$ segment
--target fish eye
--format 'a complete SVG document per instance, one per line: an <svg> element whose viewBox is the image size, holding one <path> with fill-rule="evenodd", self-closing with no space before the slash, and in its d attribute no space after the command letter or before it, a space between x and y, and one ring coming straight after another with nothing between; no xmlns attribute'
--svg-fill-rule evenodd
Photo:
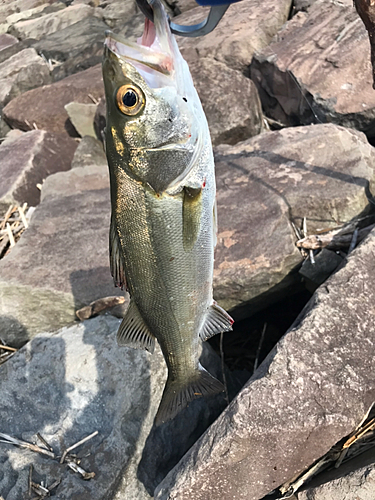
<svg viewBox="0 0 375 500"><path fill-rule="evenodd" d="M142 90L135 86L127 84L120 87L117 92L116 97L117 106L121 112L127 115L132 116L136 115L143 109L145 102L144 96Z"/></svg>

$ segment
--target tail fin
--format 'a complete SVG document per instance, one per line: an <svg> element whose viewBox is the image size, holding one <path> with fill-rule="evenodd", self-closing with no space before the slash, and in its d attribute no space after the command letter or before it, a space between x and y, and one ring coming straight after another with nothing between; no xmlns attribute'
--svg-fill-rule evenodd
<svg viewBox="0 0 375 500"><path fill-rule="evenodd" d="M194 399L203 396L213 395L224 391L224 385L211 375L200 365L197 370L190 379L181 381L182 380L171 381L168 377L161 401L155 419L155 425L158 426L173 418Z"/></svg>

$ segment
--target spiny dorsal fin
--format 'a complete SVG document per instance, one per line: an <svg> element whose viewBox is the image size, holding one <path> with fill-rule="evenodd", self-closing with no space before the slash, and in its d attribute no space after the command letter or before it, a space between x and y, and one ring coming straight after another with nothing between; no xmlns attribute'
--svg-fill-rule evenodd
<svg viewBox="0 0 375 500"><path fill-rule="evenodd" d="M111 273L113 277L115 285L123 289L123 288L127 289L126 284L125 270L125 266L120 243L113 215L112 215L111 219L109 241L110 265Z"/></svg>
<svg viewBox="0 0 375 500"><path fill-rule="evenodd" d="M199 364L196 371L191 374L191 377L183 380L177 380L173 381L168 377L161 401L155 419L155 425L158 426L174 418L180 410L188 406L191 401L199 397L213 395L224 391L224 385L209 373Z"/></svg>
<svg viewBox="0 0 375 500"><path fill-rule="evenodd" d="M128 346L130 347L144 349L151 353L154 353L155 343L155 338L144 321L134 301L131 300L128 309L125 314L125 316L119 328L117 335L117 341L119 346Z"/></svg>
<svg viewBox="0 0 375 500"><path fill-rule="evenodd" d="M234 321L228 313L215 302L209 307L203 327L199 334L202 341L205 341L218 333L232 330L232 325Z"/></svg>

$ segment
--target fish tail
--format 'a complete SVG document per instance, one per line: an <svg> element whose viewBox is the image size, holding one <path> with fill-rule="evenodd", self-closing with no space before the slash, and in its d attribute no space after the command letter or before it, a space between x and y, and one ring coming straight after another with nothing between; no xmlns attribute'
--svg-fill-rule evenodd
<svg viewBox="0 0 375 500"><path fill-rule="evenodd" d="M168 377L161 401L155 419L155 425L158 426L173 418L194 399L203 396L213 395L224 391L224 387L222 383L215 378L209 373L199 364L198 369L193 373L191 378L187 380L172 380Z"/></svg>

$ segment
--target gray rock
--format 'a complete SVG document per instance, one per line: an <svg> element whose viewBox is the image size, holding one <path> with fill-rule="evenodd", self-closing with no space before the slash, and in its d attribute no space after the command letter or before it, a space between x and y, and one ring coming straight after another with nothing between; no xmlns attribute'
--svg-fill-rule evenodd
<svg viewBox="0 0 375 500"><path fill-rule="evenodd" d="M7 33L5 33L0 35L0 51L2 51L7 48L12 46L18 43L18 39Z"/></svg>
<svg viewBox="0 0 375 500"><path fill-rule="evenodd" d="M129 39L135 41L138 37L142 36L144 23L144 16L140 11L136 4L135 0L117 0L106 3L104 8L102 11L103 18L106 23L112 29Z"/></svg>
<svg viewBox="0 0 375 500"><path fill-rule="evenodd" d="M373 464L353 471L344 476L313 488L309 488L305 491L302 491L297 494L297 500L342 500L346 499L365 500L373 500L375 488L375 468Z"/></svg>
<svg viewBox="0 0 375 500"><path fill-rule="evenodd" d="M45 4L47 0L12 0L3 2L0 6L0 23L5 23L8 16L14 13L25 11L39 6Z"/></svg>
<svg viewBox="0 0 375 500"><path fill-rule="evenodd" d="M52 80L49 69L45 61L37 53L33 48L25 48L0 64L0 106L4 106L8 102L15 97L29 90L51 82Z"/></svg>
<svg viewBox="0 0 375 500"><path fill-rule="evenodd" d="M258 500L303 470L328 452L332 446L355 429L366 415L374 400L375 386L372 370L375 351L375 333L373 305L375 299L373 258L375 250L375 233L373 232L350 256L346 264L319 289L290 330L269 355L245 387L159 486L155 494L156 500L215 499Z"/></svg>
<svg viewBox="0 0 375 500"><path fill-rule="evenodd" d="M265 114L287 126L323 122L330 122L363 131L370 137L375 136L375 97L372 85L372 72L369 63L369 42L366 30L351 2L328 2L316 1L306 13L301 12L290 21L269 46L255 55L251 67L251 77L257 85Z"/></svg>
<svg viewBox="0 0 375 500"><path fill-rule="evenodd" d="M94 119L96 111L97 105L92 103L93 104L86 104L74 102L70 102L64 106L64 107L68 114L69 118L71 122L78 134L82 137L87 136L96 137L94 126Z"/></svg>
<svg viewBox="0 0 375 500"><path fill-rule="evenodd" d="M10 126L14 128L19 128L23 130L29 130L33 128L32 124L35 123L39 129L44 129L59 134L67 134L73 136L78 136L71 124L67 113L64 106L72 101L87 104L92 104L92 98L99 100L104 93L102 77L101 65L98 65L49 85L29 91L14 99L4 108L3 112L5 119Z"/></svg>
<svg viewBox="0 0 375 500"><path fill-rule="evenodd" d="M38 40L47 35L63 29L79 21L84 18L95 14L94 8L83 4L73 5L51 13L36 18L18 21L8 29L9 33L20 39L32 38Z"/></svg>
<svg viewBox="0 0 375 500"><path fill-rule="evenodd" d="M202 58L189 67L206 115L210 130L213 145L224 143L233 144L258 134L263 130L263 115L260 100L254 83L240 72L232 69L225 65L210 58Z"/></svg>
<svg viewBox="0 0 375 500"><path fill-rule="evenodd" d="M65 28L57 31L44 37L40 40L33 44L33 47L47 58L57 62L52 71L53 79L56 81L100 63L102 58L104 34L108 27L104 22L96 17L87 17Z"/></svg>
<svg viewBox="0 0 375 500"><path fill-rule="evenodd" d="M5 500L18 500L27 493L29 468L33 464L33 478L48 479L48 484L61 477L61 482L54 492L58 500L100 500L107 498L146 500L151 498L142 483L137 477L139 460L148 460L147 475L149 482L154 474L165 474L217 416L226 404L222 395L209 399L197 399L170 423L158 428L152 426L166 378L166 366L159 347L152 356L145 352L117 346L116 333L120 323L117 319L102 316L54 333L41 333L4 365L0 367L0 389L2 396L2 433L33 442L38 431L52 446L57 454L96 430L98 435L74 451L81 459L81 467L95 474L95 478L86 482L58 461L0 442L0 490ZM205 347L201 362L216 375L220 370L220 359Z"/></svg>
<svg viewBox="0 0 375 500"><path fill-rule="evenodd" d="M260 0L251 0L244 2L239 2L231 5L221 21L212 33L198 38L188 38L178 37L178 42L183 56L192 67L199 57L210 57L227 65L231 68L246 72L255 52L268 45L272 38L287 20L291 5L291 0L274 0L266 3ZM204 17L200 6L173 19L176 24L194 24L201 21Z"/></svg>
<svg viewBox="0 0 375 500"><path fill-rule="evenodd" d="M110 210L108 168L104 165L79 168L49 176L43 185L40 205L36 209L30 222L30 226L10 253L0 261L0 325L1 337L13 345L21 345L36 334L46 330L55 330L75 321L75 311L99 298L120 294L119 290L114 288L109 268L108 241Z"/></svg>
<svg viewBox="0 0 375 500"><path fill-rule="evenodd" d="M7 138L0 146L0 210L5 211L10 205L28 203L29 206L36 206L40 199L40 190L36 185L42 183L46 177L54 173L70 169L70 167L74 152L77 146L74 140L65 136L57 136L41 130L35 130L24 133L20 132L18 137Z"/></svg>
<svg viewBox="0 0 375 500"><path fill-rule="evenodd" d="M219 230L215 258L214 283L214 297L226 309L242 306L247 314L258 309L260 300L264 301L269 294L279 294L299 281L298 275L291 272L301 263L301 257L295 245L296 238L290 222L299 227L306 216L308 232L313 234L316 230L335 226L339 222L349 221L369 208L367 191L375 176L375 153L362 133L327 124L307 127L290 128L275 132L268 132L232 146L219 146L216 151L216 166L218 193L217 197Z"/></svg>
<svg viewBox="0 0 375 500"><path fill-rule="evenodd" d="M10 15L6 18L6 22L10 25L12 25L18 22L19 21L28 19L35 16L35 14L41 14L44 10L50 4L46 3L37 6L30 9L19 11L21 12L16 12Z"/></svg>
<svg viewBox="0 0 375 500"><path fill-rule="evenodd" d="M72 168L83 167L91 165L107 165L107 160L104 152L103 145L99 140L94 138L90 136L84 136L80 142L74 154L71 166Z"/></svg>
<svg viewBox="0 0 375 500"><path fill-rule="evenodd" d="M304 262L299 271L299 274L304 277L307 282L312 286L312 292L327 279L337 268L342 263L343 259L337 252L323 248L314 258L315 262L313 264L309 257Z"/></svg>

